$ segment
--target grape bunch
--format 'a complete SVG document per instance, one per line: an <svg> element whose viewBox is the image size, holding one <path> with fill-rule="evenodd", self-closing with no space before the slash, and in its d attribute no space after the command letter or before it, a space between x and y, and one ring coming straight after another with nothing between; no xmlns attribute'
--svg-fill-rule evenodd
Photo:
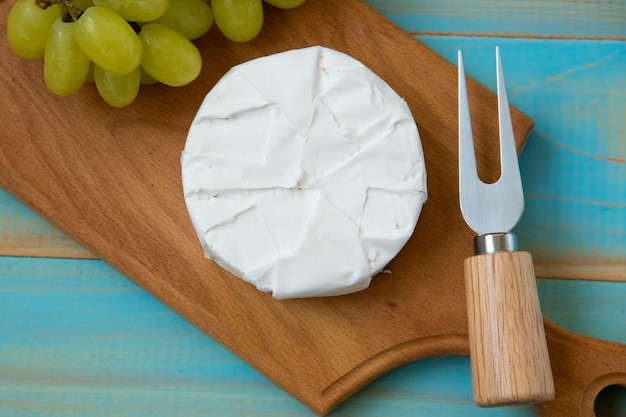
<svg viewBox="0 0 626 417"><path fill-rule="evenodd" d="M202 66L202 57L194 42L210 29L214 21L224 36L235 42L247 42L258 35L263 25L263 1L278 8L295 8L306 0L213 0L209 3L205 0L17 0L9 12L7 23L7 38L12 51L20 57L27 59L43 58L44 80L48 89L56 95L67 96L77 91L87 82L93 81L101 97L111 106L124 107L133 102L139 92L140 86L159 83L175 87L186 85L198 77Z"/></svg>

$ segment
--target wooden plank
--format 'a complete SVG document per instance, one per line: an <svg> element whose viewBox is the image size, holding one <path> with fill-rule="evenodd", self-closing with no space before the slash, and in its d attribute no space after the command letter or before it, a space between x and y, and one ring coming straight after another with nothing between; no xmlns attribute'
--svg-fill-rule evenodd
<svg viewBox="0 0 626 417"><path fill-rule="evenodd" d="M409 1L385 0L365 0L371 5L409 32L415 35L506 37L574 39L626 40L626 3L622 0L586 1L533 0L527 1L520 0L478 1L451 0L445 1L431 0Z"/></svg>
<svg viewBox="0 0 626 417"><path fill-rule="evenodd" d="M252 368L102 261L43 259L0 257L0 352L0 415L28 417L124 415L129 417L180 416L267 416L312 417L311 412ZM467 357L454 356L427 359L406 365L374 381L337 408L332 416L403 417L410 415L524 417L536 416L529 407L509 407L487 410L476 407L471 397L469 362ZM626 343L626 286L619 283L597 283L577 281L541 280L539 290L544 312L560 324L584 334ZM626 404L626 390L617 390L603 400L604 412L597 417L618 415Z"/></svg>

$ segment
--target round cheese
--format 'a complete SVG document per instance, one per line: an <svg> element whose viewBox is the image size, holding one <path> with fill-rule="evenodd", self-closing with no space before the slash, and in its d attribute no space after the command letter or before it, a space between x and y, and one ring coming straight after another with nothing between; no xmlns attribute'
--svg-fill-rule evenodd
<svg viewBox="0 0 626 417"><path fill-rule="evenodd" d="M372 278L394 258L412 235L427 194L424 158L417 127L406 103L380 78L358 61L344 53L318 46L288 51L256 59L233 67L206 96L191 125L182 157L182 180L184 196L190 217L206 256L233 274L280 299L340 295L368 288Z"/></svg>

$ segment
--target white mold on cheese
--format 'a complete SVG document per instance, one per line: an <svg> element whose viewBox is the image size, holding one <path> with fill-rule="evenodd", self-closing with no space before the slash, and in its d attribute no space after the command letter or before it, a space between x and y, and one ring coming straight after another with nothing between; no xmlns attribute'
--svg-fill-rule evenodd
<svg viewBox="0 0 626 417"><path fill-rule="evenodd" d="M354 58L340 52L322 47L310 47L263 57L233 67L206 96L190 128L182 158L182 177L184 196L190 217L206 256L237 276L280 299L340 295L368 288L372 278L394 258L412 235L427 195L425 163L418 131L408 106L386 83Z"/></svg>

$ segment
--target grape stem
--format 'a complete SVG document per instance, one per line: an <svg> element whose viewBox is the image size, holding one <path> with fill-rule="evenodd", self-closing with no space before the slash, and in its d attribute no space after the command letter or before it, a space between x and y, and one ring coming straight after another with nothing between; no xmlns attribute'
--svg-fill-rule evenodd
<svg viewBox="0 0 626 417"><path fill-rule="evenodd" d="M42 9L46 9L51 6L55 4L59 4L62 9L62 15L63 21L68 22L76 21L84 11L72 4L71 0L35 0L36 5Z"/></svg>

